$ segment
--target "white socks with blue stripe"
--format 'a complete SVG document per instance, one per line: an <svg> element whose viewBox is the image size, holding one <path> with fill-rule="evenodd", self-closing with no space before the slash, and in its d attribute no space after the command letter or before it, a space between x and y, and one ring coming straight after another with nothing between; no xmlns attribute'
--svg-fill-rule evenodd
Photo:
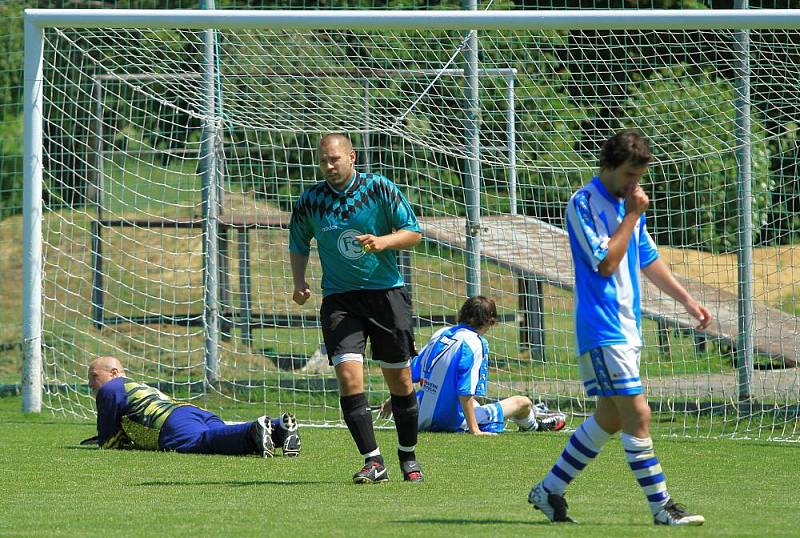
<svg viewBox="0 0 800 538"><path fill-rule="evenodd" d="M542 482L546 492L562 495L567 486L597 455L610 437L597 423L594 417L590 417L574 432L559 459ZM651 511L654 515L659 513L669 500L665 478L658 460L654 454L652 438L641 439L625 433L621 433L621 439L627 461L646 497Z"/></svg>
<svg viewBox="0 0 800 538"><path fill-rule="evenodd" d="M579 428L573 433L559 459L542 482L546 492L562 495L567 486L597 455L611 436L597 424L594 415L583 422Z"/></svg>
<svg viewBox="0 0 800 538"><path fill-rule="evenodd" d="M654 453L652 439L648 437L644 439L635 437L622 432L621 439L628 463L636 479L646 495L651 512L654 516L659 513L669 499L664 475L659 462Z"/></svg>

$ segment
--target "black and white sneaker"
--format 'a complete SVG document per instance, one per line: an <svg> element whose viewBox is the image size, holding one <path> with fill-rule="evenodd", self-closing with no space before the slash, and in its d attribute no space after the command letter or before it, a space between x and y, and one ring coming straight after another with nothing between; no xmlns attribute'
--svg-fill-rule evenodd
<svg viewBox="0 0 800 538"><path fill-rule="evenodd" d="M558 431L562 429L566 426L566 416L561 413L551 413L550 415L537 417L537 431L543 432L546 431Z"/></svg>
<svg viewBox="0 0 800 538"><path fill-rule="evenodd" d="M295 457L299 456L301 445L298 422L292 413L283 413L281 417L272 420L272 439L275 447L281 447L284 457Z"/></svg>
<svg viewBox="0 0 800 538"><path fill-rule="evenodd" d="M544 487L542 483L537 483L531 490L528 497L528 502L543 513L551 522L558 523L566 522L567 523L574 523L575 521L567 515L568 504L562 495L548 492Z"/></svg>
<svg viewBox="0 0 800 538"><path fill-rule="evenodd" d="M410 460L401 463L401 469L404 481L419 483L424 482L424 478L421 467L416 460Z"/></svg>
<svg viewBox="0 0 800 538"><path fill-rule="evenodd" d="M366 463L362 469L353 475L353 482L356 484L371 484L387 482L389 478L387 468L380 462L375 460L371 460Z"/></svg>
<svg viewBox="0 0 800 538"><path fill-rule="evenodd" d="M251 431L251 437L256 449L256 453L261 455L264 458L271 458L274 454L274 443L272 438L273 430L271 419L267 416L260 416L253 424Z"/></svg>
<svg viewBox="0 0 800 538"><path fill-rule="evenodd" d="M670 499L661 511L654 516L654 524L659 525L692 526L699 526L704 524L705 520L703 516L690 513L686 511L685 507L677 503Z"/></svg>

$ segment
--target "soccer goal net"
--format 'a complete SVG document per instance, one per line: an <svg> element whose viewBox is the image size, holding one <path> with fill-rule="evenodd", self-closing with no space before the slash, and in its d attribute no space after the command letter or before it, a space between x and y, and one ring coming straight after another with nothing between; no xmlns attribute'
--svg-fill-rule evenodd
<svg viewBox="0 0 800 538"><path fill-rule="evenodd" d="M316 161L317 142L325 132L346 132L355 144L358 170L386 175L405 193L420 220L424 242L398 257L412 296L418 349L441 326L455 323L457 310L468 295L481 293L497 300L501 317L490 333L489 399L521 394L567 412L575 424L592 408L576 369L573 321L573 275L564 219L569 194L594 176L600 143L621 128L637 128L649 138L656 159L643 183L652 200L646 221L663 257L686 287L711 310L717 321L701 333L681 306L646 283L642 299L642 378L662 434L797 439L800 400L799 239L800 11L384 12L251 12L28 10L26 17L25 391L27 408L90 418L95 406L86 382L87 364L96 355L117 355L130 376L237 421L289 409L306 423L341 423L335 376L327 365L319 324L320 266L314 252L309 266L313 299L302 308L294 304L287 244L289 215L302 190L321 180ZM369 404L378 405L388 394L377 365L365 362Z"/></svg>

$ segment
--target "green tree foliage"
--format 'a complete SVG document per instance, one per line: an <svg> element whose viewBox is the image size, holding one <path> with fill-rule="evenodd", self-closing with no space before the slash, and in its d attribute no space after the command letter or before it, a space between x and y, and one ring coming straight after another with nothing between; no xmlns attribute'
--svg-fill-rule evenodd
<svg viewBox="0 0 800 538"><path fill-rule="evenodd" d="M22 0L8 0L0 4L0 89L0 111L4 112L21 110L23 83L22 74L23 38L22 25L20 15L25 4Z"/></svg>
<svg viewBox="0 0 800 538"><path fill-rule="evenodd" d="M23 127L22 114L10 116L7 120L0 121L0 219L22 212L23 176L22 172L23 160Z"/></svg>
<svg viewBox="0 0 800 538"><path fill-rule="evenodd" d="M23 152L22 105L23 80L21 68L22 64L23 44L22 24L19 15L25 4L22 0L10 0L0 5L0 219L22 211L22 156Z"/></svg>
<svg viewBox="0 0 800 538"><path fill-rule="evenodd" d="M773 182L771 205L767 224L762 230L760 241L765 244L779 244L796 243L800 237L800 147L798 143L798 125L793 122L785 124L783 132L771 145L771 175Z"/></svg>
<svg viewBox="0 0 800 538"><path fill-rule="evenodd" d="M640 32L620 33L573 31L540 36L481 34L482 64L500 67L511 57L516 68L517 132L526 138L517 145L519 211L561 226L565 201L592 174L599 142L624 124L639 127L653 138L663 164L653 168L653 206L650 226L661 242L724 251L735 245L736 213L735 158L732 139L732 67L730 52L711 47L698 32ZM376 77L371 80L371 113L380 118L404 117L401 128L417 145L389 130L371 133L371 152L358 158L405 186L413 204L425 215L464 214L461 81L443 78L409 111L408 95L419 95L427 86L427 79ZM781 71L787 65L797 65L795 38L777 33L753 33L753 106L756 114L753 161L755 227L762 241L785 241L798 234L800 219L796 218L799 151L790 126L800 122L795 77ZM321 128L308 113L283 121L292 127L281 132L224 121L226 177L288 209L300 190L318 178L313 155ZM270 58L295 58L296 65L281 63L281 69L308 69L307 59L334 52L337 65L360 71L444 65L460 42L460 33L421 36L381 36L385 46L373 46L358 32L320 33L317 41L244 44L219 33L222 71L243 63L237 55L259 53L246 47L265 46L259 57L267 66ZM91 77L77 76L78 67L91 74L87 59L65 45L51 79L67 92L47 114L49 204L81 205L91 170L91 149L94 145L91 103ZM58 7L194 8L205 0L38 0L9 0L0 5L1 24L0 93L0 197L6 213L19 206L21 151L20 125L22 37L20 12L23 6ZM160 96L159 104L146 99L129 84L118 84L105 95L103 120L116 128L106 128L105 147L123 148L139 144L164 151L165 166L171 151L196 142L200 128L198 115L186 113L197 105L185 90L167 82L149 82L146 93ZM271 94L289 93L300 111L318 109L321 96L363 91L361 82L297 77L280 79L223 77L225 121L237 103L246 100L269 121L269 114L289 114L271 103ZM187 43L176 31L129 31L122 46L91 48L98 71L137 59L152 72L200 73L200 43ZM506 86L503 79L481 78L481 144L489 158L483 170L485 210L508 212L508 171L501 155L505 141ZM216 8L359 8L450 9L462 7L456 0L215 0ZM631 7L628 2L497 0L493 9ZM724 67L714 75L687 73L680 65L699 55ZM710 3L699 0L656 0L636 3L638 7L701 9ZM142 63L141 45L150 38L169 45ZM765 132L787 134L766 143ZM118 123L134 117L137 130ZM774 0L761 7L787 7ZM664 153L686 156L673 160ZM714 1L710 7L730 7Z"/></svg>
<svg viewBox="0 0 800 538"><path fill-rule="evenodd" d="M706 72L691 72L679 66L662 70L632 89L626 109L628 115L624 126L638 128L648 136L659 153L655 155L661 164L652 166L647 180L652 199L648 227L658 243L687 246L720 252L736 249L738 224L737 202L738 198L736 149L739 144L734 137L735 108L733 85ZM766 222L772 184L769 173L769 154L765 131L757 119L753 118L751 125L752 163L752 200L754 235L755 241Z"/></svg>

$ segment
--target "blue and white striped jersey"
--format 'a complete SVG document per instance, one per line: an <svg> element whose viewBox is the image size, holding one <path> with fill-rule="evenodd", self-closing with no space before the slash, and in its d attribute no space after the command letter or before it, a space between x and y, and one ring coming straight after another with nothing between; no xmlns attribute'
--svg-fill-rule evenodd
<svg viewBox="0 0 800 538"><path fill-rule="evenodd" d="M624 200L610 194L597 176L592 181L572 195L567 205L567 226L575 273L575 329L577 354L581 355L596 347L618 344L642 345L640 301L640 269L646 267L658 258L658 251L646 228L646 219L644 213L636 225L625 255L613 275L605 277L599 273L598 266L607 254L610 239L625 216Z"/></svg>
<svg viewBox="0 0 800 538"><path fill-rule="evenodd" d="M466 428L463 411L458 396L485 396L487 391L488 359L488 342L469 326L461 324L439 330L417 356L412 361L411 367L413 381L422 383L422 388L417 393L419 409L419 430L424 431L459 431Z"/></svg>

